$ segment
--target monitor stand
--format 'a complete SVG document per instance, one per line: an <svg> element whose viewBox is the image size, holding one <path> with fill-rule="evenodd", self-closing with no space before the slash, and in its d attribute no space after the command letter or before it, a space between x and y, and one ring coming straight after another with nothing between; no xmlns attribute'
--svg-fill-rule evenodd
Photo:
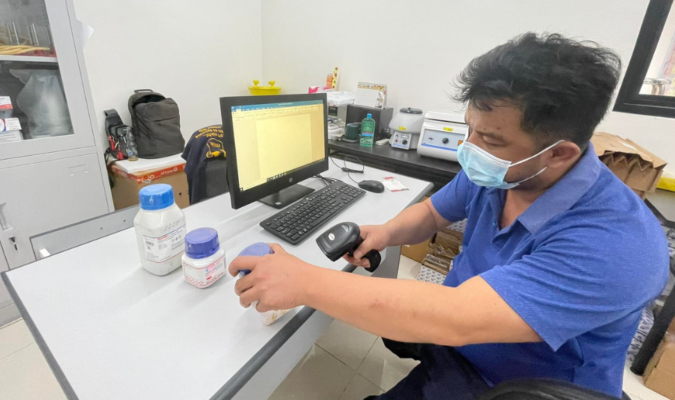
<svg viewBox="0 0 675 400"><path fill-rule="evenodd" d="M275 208L280 209L285 207L315 191L315 189L310 188L297 184L289 187L278 192L260 199L259 201Z"/></svg>

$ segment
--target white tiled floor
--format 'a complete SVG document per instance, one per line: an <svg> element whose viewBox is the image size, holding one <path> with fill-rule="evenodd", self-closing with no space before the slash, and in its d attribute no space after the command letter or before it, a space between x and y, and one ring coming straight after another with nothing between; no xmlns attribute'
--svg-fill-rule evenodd
<svg viewBox="0 0 675 400"><path fill-rule="evenodd" d="M66 399L57 381L23 320L19 320L0 329L0 399L15 400L62 400Z"/></svg>
<svg viewBox="0 0 675 400"><path fill-rule="evenodd" d="M361 400L370 395L377 395L392 387L416 365L415 361L398 359L385 348L381 339L336 320L277 389L270 398L274 400ZM61 400L65 397L24 322L20 320L0 329L0 400ZM624 374L624 389L633 400L668 400L643 386L641 377L633 375L626 367ZM402 256L398 279L416 279L421 264Z"/></svg>

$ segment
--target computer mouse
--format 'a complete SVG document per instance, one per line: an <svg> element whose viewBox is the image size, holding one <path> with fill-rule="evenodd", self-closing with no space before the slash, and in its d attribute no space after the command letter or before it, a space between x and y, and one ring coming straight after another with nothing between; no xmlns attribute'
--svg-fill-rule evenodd
<svg viewBox="0 0 675 400"><path fill-rule="evenodd" d="M381 182L373 180L365 180L358 183L358 186L364 190L376 193L382 193L384 190L384 186Z"/></svg>

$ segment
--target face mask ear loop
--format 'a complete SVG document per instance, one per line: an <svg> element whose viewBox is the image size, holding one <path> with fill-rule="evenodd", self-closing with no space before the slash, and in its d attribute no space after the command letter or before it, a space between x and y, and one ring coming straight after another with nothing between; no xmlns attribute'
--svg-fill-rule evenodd
<svg viewBox="0 0 675 400"><path fill-rule="evenodd" d="M517 186L525 182L534 178L545 171L548 168L546 167L545 167L538 172L530 177L514 183L510 183Z"/></svg>
<svg viewBox="0 0 675 400"><path fill-rule="evenodd" d="M517 165L521 164L539 156L545 152L551 149L561 143L565 141L564 140L560 140L542 150L536 154L529 157L523 160L517 162L510 165L511 167ZM542 172L541 170L540 173Z"/></svg>

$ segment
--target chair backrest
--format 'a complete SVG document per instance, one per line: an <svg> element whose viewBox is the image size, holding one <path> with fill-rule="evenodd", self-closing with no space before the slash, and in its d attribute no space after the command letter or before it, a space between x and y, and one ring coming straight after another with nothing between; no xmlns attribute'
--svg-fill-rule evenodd
<svg viewBox="0 0 675 400"><path fill-rule="evenodd" d="M186 161L185 171L189 186L190 204L195 204L199 202L228 192L226 155L224 149L224 133L221 125L213 125L200 129L193 133L186 146L182 156Z"/></svg>
<svg viewBox="0 0 675 400"><path fill-rule="evenodd" d="M111 213L53 230L30 238L31 243L36 260L42 259L67 250L129 228L133 226L133 220L139 209L137 205Z"/></svg>
<svg viewBox="0 0 675 400"><path fill-rule="evenodd" d="M508 381L497 385L493 388L482 395L478 400L616 400L615 397L568 382L551 379L536 378ZM631 400L624 392L623 400Z"/></svg>
<svg viewBox="0 0 675 400"><path fill-rule="evenodd" d="M217 158L219 159L213 159L206 163L206 168L205 172L206 180L206 198L204 200L218 196L229 192L227 177L227 161L224 159Z"/></svg>

